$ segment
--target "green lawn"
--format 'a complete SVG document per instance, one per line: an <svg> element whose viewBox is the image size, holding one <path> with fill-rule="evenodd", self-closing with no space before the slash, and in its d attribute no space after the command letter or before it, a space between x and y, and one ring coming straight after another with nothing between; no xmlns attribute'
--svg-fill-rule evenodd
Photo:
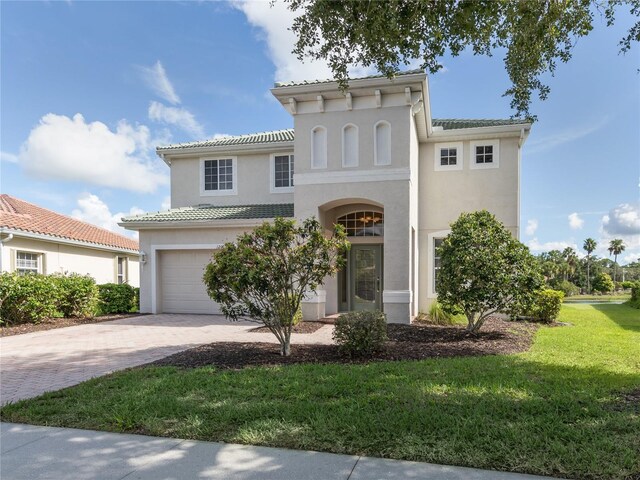
<svg viewBox="0 0 640 480"><path fill-rule="evenodd" d="M631 298L631 293L621 293L619 294L595 295L577 295L563 298L565 303L569 303L578 301L592 301L603 302L626 301Z"/></svg>
<svg viewBox="0 0 640 480"><path fill-rule="evenodd" d="M640 410L637 404L616 403L622 393L640 388L640 314L626 305L564 305L560 320L573 326L540 328L531 351L517 355L402 362L382 362L363 365L303 365L274 368L252 368L234 372L203 368L183 371L169 367L134 369L87 382L81 385L2 408L1 420L178 437L317 450L422 461L575 478L624 478L640 470Z"/></svg>

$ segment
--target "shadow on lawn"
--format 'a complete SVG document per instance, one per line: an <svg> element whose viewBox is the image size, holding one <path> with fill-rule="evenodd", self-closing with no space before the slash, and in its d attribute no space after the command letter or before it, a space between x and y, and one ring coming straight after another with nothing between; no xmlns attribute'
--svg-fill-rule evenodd
<svg viewBox="0 0 640 480"><path fill-rule="evenodd" d="M640 310L632 307L626 304L592 304L592 308L602 313L621 327L633 331L640 332Z"/></svg>

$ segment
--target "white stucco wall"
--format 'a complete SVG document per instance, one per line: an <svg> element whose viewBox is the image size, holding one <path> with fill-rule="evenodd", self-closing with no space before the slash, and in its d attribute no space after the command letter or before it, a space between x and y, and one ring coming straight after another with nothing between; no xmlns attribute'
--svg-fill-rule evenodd
<svg viewBox="0 0 640 480"><path fill-rule="evenodd" d="M16 252L21 251L40 254L43 260L40 273L48 274L59 273L75 273L92 276L98 284L117 282L117 257L126 257L128 262L127 283L135 287L140 285L138 256L125 253L104 250L25 238L15 235L12 240L2 246L2 271L14 271Z"/></svg>

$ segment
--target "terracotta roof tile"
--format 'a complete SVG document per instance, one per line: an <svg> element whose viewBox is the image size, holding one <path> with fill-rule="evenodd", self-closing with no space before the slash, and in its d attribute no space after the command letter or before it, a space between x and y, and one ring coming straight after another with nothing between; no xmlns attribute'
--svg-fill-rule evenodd
<svg viewBox="0 0 640 480"><path fill-rule="evenodd" d="M140 249L137 241L91 224L77 220L5 194L0 194L0 228L29 232L54 237L85 242L103 246L136 251Z"/></svg>

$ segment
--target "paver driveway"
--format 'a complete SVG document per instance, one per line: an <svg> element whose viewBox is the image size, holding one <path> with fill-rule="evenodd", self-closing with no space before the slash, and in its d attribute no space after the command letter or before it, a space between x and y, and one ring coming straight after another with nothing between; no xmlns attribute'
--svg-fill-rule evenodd
<svg viewBox="0 0 640 480"><path fill-rule="evenodd" d="M144 364L201 344L222 341L245 342L249 341L278 342L270 333L246 333L257 324L246 322L231 323L222 316L214 315L178 315L161 314L135 317L94 324L77 326L0 338L0 405L77 384L88 379L129 367ZM331 326L327 325L313 334L292 335L292 343L331 343Z"/></svg>

